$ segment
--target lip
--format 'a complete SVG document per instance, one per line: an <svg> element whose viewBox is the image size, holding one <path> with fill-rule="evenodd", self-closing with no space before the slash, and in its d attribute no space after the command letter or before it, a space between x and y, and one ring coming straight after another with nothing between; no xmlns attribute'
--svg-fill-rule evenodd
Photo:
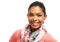
<svg viewBox="0 0 60 42"><path fill-rule="evenodd" d="M37 26L39 24L37 23L32 23L33 26Z"/></svg>

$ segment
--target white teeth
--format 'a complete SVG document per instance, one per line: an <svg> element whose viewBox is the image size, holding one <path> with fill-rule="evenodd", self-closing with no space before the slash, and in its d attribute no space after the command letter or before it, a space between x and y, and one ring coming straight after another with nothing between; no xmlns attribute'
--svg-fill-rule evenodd
<svg viewBox="0 0 60 42"><path fill-rule="evenodd" d="M37 25L39 23L33 23L33 25Z"/></svg>

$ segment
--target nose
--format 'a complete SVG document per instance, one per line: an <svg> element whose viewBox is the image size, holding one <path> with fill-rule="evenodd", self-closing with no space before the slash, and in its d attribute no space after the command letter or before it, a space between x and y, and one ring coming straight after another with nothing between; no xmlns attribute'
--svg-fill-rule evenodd
<svg viewBox="0 0 60 42"><path fill-rule="evenodd" d="M34 16L33 19L35 21L38 19L37 16Z"/></svg>

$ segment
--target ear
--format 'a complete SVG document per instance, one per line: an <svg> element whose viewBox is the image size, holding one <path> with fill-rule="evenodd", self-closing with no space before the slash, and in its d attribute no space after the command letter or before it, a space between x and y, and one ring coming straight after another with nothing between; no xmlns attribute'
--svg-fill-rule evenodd
<svg viewBox="0 0 60 42"><path fill-rule="evenodd" d="M28 18L28 13L27 16Z"/></svg>
<svg viewBox="0 0 60 42"><path fill-rule="evenodd" d="M44 21L47 17L47 16L46 14L44 17Z"/></svg>
<svg viewBox="0 0 60 42"><path fill-rule="evenodd" d="M28 18L28 13L27 16Z"/></svg>

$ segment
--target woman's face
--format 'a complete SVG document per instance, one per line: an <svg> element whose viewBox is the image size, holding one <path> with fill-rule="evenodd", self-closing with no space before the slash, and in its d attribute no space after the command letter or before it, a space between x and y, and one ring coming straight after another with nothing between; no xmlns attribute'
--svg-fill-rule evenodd
<svg viewBox="0 0 60 42"><path fill-rule="evenodd" d="M41 26L46 18L46 14L44 17L44 13L41 7L37 6L33 6L33 8L32 6L28 12L27 16L28 18L29 24L33 29L37 29L37 28L41 27Z"/></svg>

